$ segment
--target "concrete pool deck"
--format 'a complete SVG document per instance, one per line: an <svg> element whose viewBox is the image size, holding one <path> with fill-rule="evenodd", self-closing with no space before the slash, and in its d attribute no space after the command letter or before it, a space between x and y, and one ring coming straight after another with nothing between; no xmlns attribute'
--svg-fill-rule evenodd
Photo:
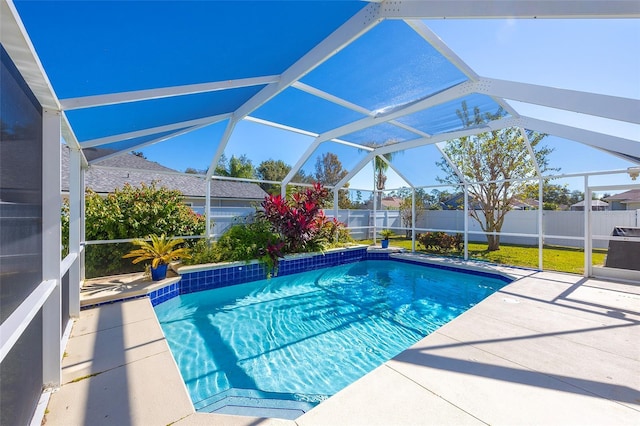
<svg viewBox="0 0 640 426"><path fill-rule="evenodd" d="M525 424L640 424L640 285L590 279L568 274L497 268L520 278L294 421L288 420L195 413L150 302L145 298L84 310L74 325L63 362L63 386L50 397L46 425L195 425L214 424L237 425L306 425Z"/></svg>

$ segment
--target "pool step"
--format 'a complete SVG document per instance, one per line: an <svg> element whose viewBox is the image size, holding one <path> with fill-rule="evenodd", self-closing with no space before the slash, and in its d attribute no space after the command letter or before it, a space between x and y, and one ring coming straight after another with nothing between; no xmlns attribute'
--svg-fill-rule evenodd
<svg viewBox="0 0 640 426"><path fill-rule="evenodd" d="M310 402L291 399L291 395L285 394L273 393L242 389L230 389L198 402L194 405L197 411L202 412L263 417L269 417L287 419L293 420L315 407L324 397L313 396L318 402Z"/></svg>

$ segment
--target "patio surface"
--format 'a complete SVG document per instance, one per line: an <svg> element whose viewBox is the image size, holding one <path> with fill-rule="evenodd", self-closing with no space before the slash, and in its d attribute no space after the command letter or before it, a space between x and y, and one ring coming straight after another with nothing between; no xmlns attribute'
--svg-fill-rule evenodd
<svg viewBox="0 0 640 426"><path fill-rule="evenodd" d="M520 278L315 408L293 421L212 414L195 413L177 368L149 301L145 298L84 310L74 325L63 362L63 386L51 396L45 425L193 425L214 424L237 425L314 425L521 424L639 425L640 419L640 285L595 280L567 274L500 268Z"/></svg>
<svg viewBox="0 0 640 426"><path fill-rule="evenodd" d="M85 307L107 302L113 300L132 298L146 295L154 290L174 283L180 281L180 276L169 270L166 279L159 281L152 281L149 277L145 277L143 273L136 273L112 276L102 277L86 280L81 290L80 297L80 306Z"/></svg>

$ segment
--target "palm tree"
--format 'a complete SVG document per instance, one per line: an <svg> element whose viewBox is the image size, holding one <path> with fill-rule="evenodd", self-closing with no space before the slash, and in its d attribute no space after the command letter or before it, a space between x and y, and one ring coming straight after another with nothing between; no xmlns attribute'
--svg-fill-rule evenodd
<svg viewBox="0 0 640 426"><path fill-rule="evenodd" d="M375 189L379 192L376 201L381 208L382 191L384 190L387 178L386 173L389 167L389 163L393 158L396 153L388 153L375 156L373 164L374 170Z"/></svg>
<svg viewBox="0 0 640 426"><path fill-rule="evenodd" d="M385 188L387 178L386 173L389 167L388 161L390 163L397 153L403 151L398 151L389 153L376 155L373 162L374 172L374 180L375 188L378 192L377 199L374 199L374 202L381 206L382 192ZM365 146L373 148L379 147L380 145L373 142L368 143L364 143ZM384 145L396 142L393 140L388 140ZM386 161L382 159L383 157Z"/></svg>

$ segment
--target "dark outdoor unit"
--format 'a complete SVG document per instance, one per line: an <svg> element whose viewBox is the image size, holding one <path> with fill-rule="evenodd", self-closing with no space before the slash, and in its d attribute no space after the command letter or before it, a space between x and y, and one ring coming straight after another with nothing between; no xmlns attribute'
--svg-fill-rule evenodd
<svg viewBox="0 0 640 426"><path fill-rule="evenodd" d="M606 259L605 266L610 267L623 269L640 270L640 241L613 241L609 241L608 253ZM626 237L636 237L640 238L640 228L636 227L615 227L611 236Z"/></svg>

